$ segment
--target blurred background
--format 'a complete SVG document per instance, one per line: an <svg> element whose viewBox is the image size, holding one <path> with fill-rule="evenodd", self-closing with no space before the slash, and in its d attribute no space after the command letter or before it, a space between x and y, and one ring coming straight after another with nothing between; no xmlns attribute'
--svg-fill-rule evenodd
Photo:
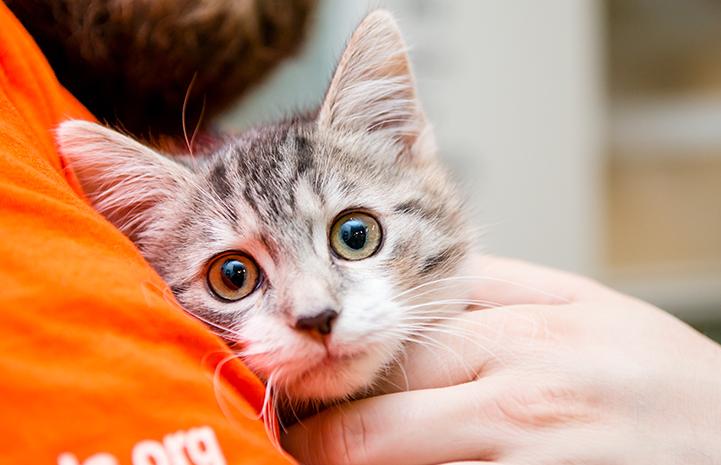
<svg viewBox="0 0 721 465"><path fill-rule="evenodd" d="M222 119L227 129L238 129L318 104L343 46L360 19L374 6L393 10L409 43L424 106L435 127L443 158L463 185L483 233L478 242L487 253L517 257L590 275L623 291L649 301L681 317L709 335L721 340L721 0L692 0L665 2L654 0L452 0L322 0L303 51Z"/></svg>

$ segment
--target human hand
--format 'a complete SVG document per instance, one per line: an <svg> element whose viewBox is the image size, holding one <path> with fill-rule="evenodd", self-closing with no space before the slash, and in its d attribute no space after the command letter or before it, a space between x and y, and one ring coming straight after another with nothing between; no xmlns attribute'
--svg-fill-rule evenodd
<svg viewBox="0 0 721 465"><path fill-rule="evenodd" d="M284 445L302 464L315 465L412 465L450 463L501 464L721 464L721 348L675 318L646 303L627 297L580 277L509 260L483 258L475 266L485 278L475 286L473 298L500 303L501 307L467 312L443 324L443 331L433 333L434 344L411 347L402 370L392 374L388 382L409 390L366 399L329 409L291 428L283 440Z"/></svg>

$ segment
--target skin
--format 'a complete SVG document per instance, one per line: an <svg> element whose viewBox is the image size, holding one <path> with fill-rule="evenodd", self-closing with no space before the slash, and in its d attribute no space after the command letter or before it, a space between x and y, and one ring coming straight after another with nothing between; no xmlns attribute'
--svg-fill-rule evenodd
<svg viewBox="0 0 721 465"><path fill-rule="evenodd" d="M433 347L417 348L408 354L403 372L392 373L389 382L403 388L397 392L361 400L325 411L291 428L283 438L284 447L304 465L541 464L721 464L721 347L672 316L647 303L626 296L581 277L506 259L478 258L475 267L484 278L475 285L474 298L498 302L496 309L470 310L448 324Z"/></svg>

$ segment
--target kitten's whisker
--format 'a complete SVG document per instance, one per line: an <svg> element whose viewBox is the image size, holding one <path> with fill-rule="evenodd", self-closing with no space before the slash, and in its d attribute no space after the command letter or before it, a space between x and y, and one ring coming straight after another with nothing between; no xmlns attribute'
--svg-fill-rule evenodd
<svg viewBox="0 0 721 465"><path fill-rule="evenodd" d="M159 291L166 302L195 318L207 325L213 328L219 329L223 332L221 333L211 330L214 334L224 339L227 335L231 335L240 338L240 334L230 328L225 327L214 322L180 306L172 296L172 292L169 287L165 286L161 288L150 281L148 281L148 285Z"/></svg>
<svg viewBox="0 0 721 465"><path fill-rule="evenodd" d="M406 324L405 327L416 334L421 332L427 334L434 333L461 339L479 348L481 348L487 353L495 358L496 354L484 344L487 343L493 344L498 342L498 337L490 337L487 335L481 335L471 330L454 326L439 327L440 322L436 321L437 322L415 323ZM501 334L497 330L496 335Z"/></svg>
<svg viewBox="0 0 721 465"><path fill-rule="evenodd" d="M459 317L438 315L439 316L421 316L419 317L410 315L401 320L401 323L406 327L413 325L424 328L436 329L444 322L456 322L476 327L485 331L479 333L475 332L470 329L453 326L445 327L448 329L453 329L465 331L470 336L471 336L483 339L489 339L485 334L489 329L493 330L497 328L484 324L483 322L470 320Z"/></svg>
<svg viewBox="0 0 721 465"><path fill-rule="evenodd" d="M463 281L488 281L512 285L526 290L536 292L547 297L557 299L563 302L570 303L569 299L563 297L525 284L505 279L495 277L478 275L460 275L436 279L423 283L412 288L401 292L392 297L393 301L415 290L435 284L444 282Z"/></svg>
<svg viewBox="0 0 721 465"><path fill-rule="evenodd" d="M384 358L389 361L384 368L386 371L392 367L396 367L401 371L405 384L405 388L402 387L386 378L385 382L396 388L400 392L410 390L410 384L408 376L403 365L405 361L400 359L405 357L405 351L395 351L386 349L381 351L385 356ZM403 339L405 336L398 331L396 334L399 339ZM381 376L373 383L377 384L381 382ZM373 393L373 387L368 387L368 393Z"/></svg>
<svg viewBox="0 0 721 465"><path fill-rule="evenodd" d="M409 327L414 327L426 333L436 333L448 335L454 337L458 337L467 341L491 355L497 361L501 362L501 358L487 347L481 344L479 339L488 341L497 346L504 336L505 332L505 326L489 326L480 321L469 320L457 317L448 317L440 316L436 318L430 317L422 317L421 321L414 321L410 315L405 321L409 321L411 324L405 323ZM520 314L517 317L528 320L535 328L538 322L526 315ZM461 323L472 328L454 326L456 325L441 325L444 321ZM472 329L473 326L481 328L481 332L477 332ZM490 337L488 332L495 333L495 337ZM544 327L545 332L548 333L548 329Z"/></svg>
<svg viewBox="0 0 721 465"><path fill-rule="evenodd" d="M432 301L419 304L409 305L403 307L409 310L433 306L446 305L458 305L477 306L481 306L485 308L490 308L497 307L496 302L483 300L479 299L446 299L444 300Z"/></svg>
<svg viewBox="0 0 721 465"><path fill-rule="evenodd" d="M441 278L425 282L403 291L391 297L392 300L396 300L405 295L413 292L419 289L440 283L445 283L451 280L448 276L445 278ZM432 289L417 295L424 295L429 292L432 292L436 289ZM455 284L454 282L450 284Z"/></svg>
<svg viewBox="0 0 721 465"><path fill-rule="evenodd" d="M476 333L466 329L453 326L449 326L443 327L436 324L425 323L423 324L417 324L414 326L426 334L427 334L432 332L454 337L458 337L481 347L485 347L480 345L482 339L491 340L489 337L481 337ZM496 355L487 350L488 354L494 356Z"/></svg>
<svg viewBox="0 0 721 465"><path fill-rule="evenodd" d="M404 361L396 359L398 358L394 356L395 361L401 372L405 385L405 391L409 391L410 389L410 383L407 372L406 371L402 362ZM403 357L405 360L405 352L403 352Z"/></svg>
<svg viewBox="0 0 721 465"><path fill-rule="evenodd" d="M432 333L435 333L446 336L450 336L454 338L459 338L464 340L475 347L480 349L495 359L498 358L496 354L484 345L471 334L468 334L461 331L446 330L430 327L424 327L420 328L414 328L414 334L418 335L422 333L427 336Z"/></svg>
<svg viewBox="0 0 721 465"><path fill-rule="evenodd" d="M213 390L215 398L219 408L225 417L235 422L235 417L221 392L220 374L224 366L229 362L240 357L238 354L231 354L220 360L215 366L212 377ZM254 420L258 420L262 418L262 411L261 414L256 416L247 416ZM235 406L235 411L240 412L244 412L244 408L240 406Z"/></svg>
<svg viewBox="0 0 721 465"><path fill-rule="evenodd" d="M274 395L274 381L277 371L273 371L269 376L266 383L266 390L260 416L262 418L267 434L275 447L280 448L280 444L278 443L279 433L278 428L279 424L279 420L275 414L277 410L277 401Z"/></svg>
<svg viewBox="0 0 721 465"><path fill-rule="evenodd" d="M222 331L222 333L215 333L222 338L226 338L228 335L240 338L240 334L236 331L218 324L189 310L185 310L188 314L202 322L208 325L218 329Z"/></svg>
<svg viewBox="0 0 721 465"><path fill-rule="evenodd" d="M450 347L438 341L423 333L417 333L407 339L408 340L422 347L426 348L430 346L447 352L453 356L466 371L466 376L469 377L469 372L474 376L469 379L475 379L476 371L470 368L463 357ZM447 368L447 364L440 363L438 364Z"/></svg>
<svg viewBox="0 0 721 465"><path fill-rule="evenodd" d="M215 323L208 319L197 314L193 312L188 311L189 314L195 318L206 324L216 328L224 332L218 335L224 338L230 335L235 337L240 338L240 334L236 331L231 329Z"/></svg>
<svg viewBox="0 0 721 465"><path fill-rule="evenodd" d="M440 326L441 321L457 321L466 324L472 323L481 324L481 322L473 322L453 316L449 317L440 315L436 317L420 317L423 319L414 318L413 315L408 315L403 321L403 328L412 330L413 336L427 336L428 333L436 333L454 337L458 337L472 344L483 351L496 360L500 360L496 353L481 343L478 339L484 339L491 340L484 334L480 334L467 329L454 326Z"/></svg>
<svg viewBox="0 0 721 465"><path fill-rule="evenodd" d="M202 120L203 120L206 108L206 97L204 94L203 98L200 115L199 116L197 122L190 140L190 148L194 147L194 142L202 124Z"/></svg>
<svg viewBox="0 0 721 465"><path fill-rule="evenodd" d="M296 411L293 402L289 401L290 397L288 393L288 386L284 384L285 404L287 405L296 421L296 424L300 425L304 428L306 428ZM284 426L283 429L286 433L288 431Z"/></svg>
<svg viewBox="0 0 721 465"><path fill-rule="evenodd" d="M472 323L478 323L476 322L469 322L466 320L459 320L443 318L436 318L438 319L415 320L411 319L401 322L404 328L409 328L411 327L421 329L433 328L445 322L450 322L452 323L457 322L465 324ZM480 339L490 339L482 333L477 333L469 329L459 327L456 329L464 331L470 336L476 337ZM485 326L477 325L482 327L484 329L493 329ZM449 326L449 328L457 328L454 326Z"/></svg>
<svg viewBox="0 0 721 465"><path fill-rule="evenodd" d="M456 287L460 289L465 289L468 285L467 281L449 280L445 278L440 278L420 284L397 294L394 298L402 297L405 295L410 294L412 299L441 290ZM416 292L421 291L423 292Z"/></svg>
<svg viewBox="0 0 721 465"><path fill-rule="evenodd" d="M273 388L273 384L275 372L272 372L268 377L266 381L266 387L263 402L261 409L261 417L267 409L267 407L271 400Z"/></svg>
<svg viewBox="0 0 721 465"><path fill-rule="evenodd" d="M186 123L186 112L192 88L197 78L197 71L193 76L186 90L182 107L181 112L181 119L182 129L184 137L189 153L192 158L193 155L193 149L191 141L188 138Z"/></svg>

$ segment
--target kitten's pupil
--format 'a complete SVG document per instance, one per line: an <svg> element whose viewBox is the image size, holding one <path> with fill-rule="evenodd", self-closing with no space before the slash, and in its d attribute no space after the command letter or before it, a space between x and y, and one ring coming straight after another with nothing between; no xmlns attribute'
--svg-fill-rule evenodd
<svg viewBox="0 0 721 465"><path fill-rule="evenodd" d="M251 257L240 251L231 250L212 257L208 264L206 271L206 283L212 295L224 302L236 302L253 293L257 288L261 278L261 271Z"/></svg>
<svg viewBox="0 0 721 465"><path fill-rule="evenodd" d="M229 259L222 265L221 272L222 278L225 284L230 288L242 288L246 280L247 270L245 264L238 260L233 259Z"/></svg>
<svg viewBox="0 0 721 465"><path fill-rule="evenodd" d="M331 227L330 246L338 258L351 261L361 260L371 256L380 248L382 236L382 231L378 222L374 217L367 213L360 211L354 211L342 215L335 220Z"/></svg>
<svg viewBox="0 0 721 465"><path fill-rule="evenodd" d="M364 222L358 219L349 219L340 227L340 233L342 241L350 248L354 250L361 250L366 244L367 233L368 227Z"/></svg>

